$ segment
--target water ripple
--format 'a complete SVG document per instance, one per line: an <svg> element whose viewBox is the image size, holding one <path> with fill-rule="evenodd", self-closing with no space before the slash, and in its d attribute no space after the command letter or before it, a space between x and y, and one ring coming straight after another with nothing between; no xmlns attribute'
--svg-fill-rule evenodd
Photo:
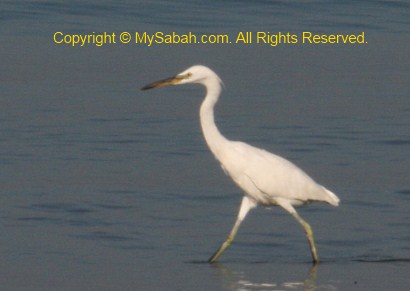
<svg viewBox="0 0 410 291"><path fill-rule="evenodd" d="M208 2L198 1L189 1L171 2L162 0L146 1L140 1L137 6L133 1L123 1L119 2L107 0L103 1L40 1L27 0L23 1L9 1L4 2L0 19L3 24L11 22L20 21L30 24L34 22L47 24L54 23L54 27L62 27L61 20L71 19L71 22L67 22L63 25L69 29L76 28L82 30L90 27L99 19L106 19L115 24L121 23L126 26L145 27L166 26L170 29L194 29L200 31L218 30L222 27L226 30L230 29L249 30L254 27L259 29L277 27L279 23L289 31L300 30L302 24L304 30L314 30L321 31L338 29L342 28L346 30L402 32L408 31L409 21L405 11L410 9L410 4L403 1L360 1L362 2L349 1L330 3L326 1L310 1L306 4L292 1L260 1L254 2L236 1L234 6L230 0ZM35 28L31 24L26 30Z"/></svg>

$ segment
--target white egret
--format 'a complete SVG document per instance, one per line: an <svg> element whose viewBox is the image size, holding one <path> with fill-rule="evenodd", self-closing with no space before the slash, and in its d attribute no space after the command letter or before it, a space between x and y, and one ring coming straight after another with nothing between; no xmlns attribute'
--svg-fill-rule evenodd
<svg viewBox="0 0 410 291"><path fill-rule="evenodd" d="M142 90L171 85L179 85L191 83L201 84L205 86L207 93L200 107L200 121L204 137L211 151L220 163L224 171L242 190L244 194L236 221L227 238L216 252L210 257L209 262L213 263L231 245L240 226L249 211L258 205L269 206L280 206L290 213L302 226L309 242L313 263L318 263L318 257L311 226L299 216L294 207L313 202L324 202L338 207L339 199L335 194L318 184L303 171L288 160L263 150L242 142L228 140L220 133L214 121L214 107L218 100L221 90L221 81L217 74L207 67L200 65L195 65L173 77L146 85Z"/></svg>

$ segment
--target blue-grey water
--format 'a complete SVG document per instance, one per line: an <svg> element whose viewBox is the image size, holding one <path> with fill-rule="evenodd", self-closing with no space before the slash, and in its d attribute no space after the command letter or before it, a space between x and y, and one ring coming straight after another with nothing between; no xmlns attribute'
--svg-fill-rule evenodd
<svg viewBox="0 0 410 291"><path fill-rule="evenodd" d="M404 290L410 283L410 68L409 62L410 4L406 1L254 1L48 1L3 1L0 14L1 58L0 83L0 216L1 238L0 283L3 290ZM256 208L245 220L233 245L225 252L216 266L205 262L224 239L233 225L242 195L220 168L208 150L201 134L197 112L205 90L196 86L172 87L143 92L139 88L148 83L175 74L196 63L211 66L223 80L225 87L216 111L216 120L223 134L232 139L245 141L281 155L291 160L340 197L340 207L314 204L299 209L299 213L312 225L322 263L312 269L308 246L301 228L291 216L279 208ZM69 34L156 32L236 35L242 31L299 34L303 32L357 34L364 32L367 43L362 45L307 45L217 44L157 45L117 44L76 46L55 44L53 34L60 31Z"/></svg>

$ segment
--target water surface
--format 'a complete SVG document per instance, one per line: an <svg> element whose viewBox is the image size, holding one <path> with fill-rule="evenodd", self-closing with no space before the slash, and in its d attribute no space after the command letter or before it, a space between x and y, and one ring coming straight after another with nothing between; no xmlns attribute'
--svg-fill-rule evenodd
<svg viewBox="0 0 410 291"><path fill-rule="evenodd" d="M405 12L410 7L403 1L344 1L330 5L326 2L266 1L250 4L244 1L188 2L147 1L142 3L105 1L72 2L58 1L6 1L1 19L2 47L0 138L1 228L2 259L0 264L1 282L5 289L208 290L397 290L409 285L409 274L410 128L408 44L409 22ZM292 160L342 199L340 207L310 205L298 211L313 227L322 264L312 269L308 247L301 229L291 216L277 208L253 210L247 217L233 246L222 257L218 265L204 263L226 236L233 224L242 195L223 173L203 142L197 114L204 90L196 86L176 87L146 92L138 90L145 84L179 72L196 62L211 66L224 81L225 88L216 112L216 120L224 135L262 147ZM234 34L240 31L290 31L296 33L310 30L325 33L365 33L369 44L361 46L284 46L230 45L144 46L126 45L74 47L56 45L52 40L53 32L88 33L95 31L167 31Z"/></svg>

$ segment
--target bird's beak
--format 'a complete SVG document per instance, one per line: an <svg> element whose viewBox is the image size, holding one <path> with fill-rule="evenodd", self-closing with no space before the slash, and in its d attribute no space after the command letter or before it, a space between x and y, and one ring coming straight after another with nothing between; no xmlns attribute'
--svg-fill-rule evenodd
<svg viewBox="0 0 410 291"><path fill-rule="evenodd" d="M191 74L186 74L184 75L179 75L171 77L166 79L151 83L140 89L142 90L146 90L154 88L167 86L172 85L176 85L182 81L184 79L190 78Z"/></svg>

